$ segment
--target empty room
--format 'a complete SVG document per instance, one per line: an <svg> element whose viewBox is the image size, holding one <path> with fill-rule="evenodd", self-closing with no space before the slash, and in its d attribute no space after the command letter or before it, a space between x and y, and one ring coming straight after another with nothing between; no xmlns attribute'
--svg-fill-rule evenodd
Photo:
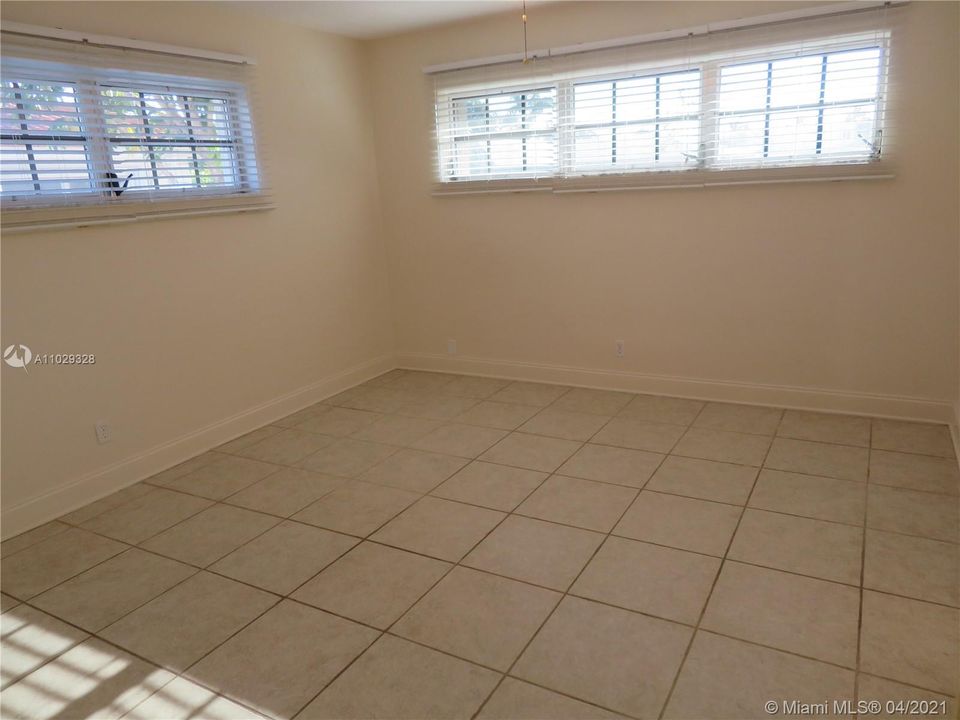
<svg viewBox="0 0 960 720"><path fill-rule="evenodd" d="M0 230L2 234L2 481L0 499L0 716L5 720L734 720L777 717L958 718L960 667L960 1L443 0L263 1L5 0L0 8Z"/></svg>

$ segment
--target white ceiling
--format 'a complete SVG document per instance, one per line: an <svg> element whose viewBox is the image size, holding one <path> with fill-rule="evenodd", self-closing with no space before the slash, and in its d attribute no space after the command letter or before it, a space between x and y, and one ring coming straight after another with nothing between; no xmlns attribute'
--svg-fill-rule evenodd
<svg viewBox="0 0 960 720"><path fill-rule="evenodd" d="M374 38L464 19L514 10L519 14L521 10L521 0L283 0L252 0L229 2L235 8L290 23L356 38Z"/></svg>

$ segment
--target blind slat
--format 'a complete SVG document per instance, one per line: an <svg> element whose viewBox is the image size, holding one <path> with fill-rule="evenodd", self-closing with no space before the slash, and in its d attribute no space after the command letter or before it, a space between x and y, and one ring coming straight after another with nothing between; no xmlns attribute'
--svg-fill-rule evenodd
<svg viewBox="0 0 960 720"><path fill-rule="evenodd" d="M890 86L889 58L893 23L888 8L844 16L792 22L773 28L750 28L710 36L672 40L652 46L583 52L577 55L439 73L434 76L435 162L440 182L450 184L494 180L535 180L656 171L717 171L772 167L865 164L878 160L893 128L885 108Z"/></svg>
<svg viewBox="0 0 960 720"><path fill-rule="evenodd" d="M56 207L64 204L95 205L200 197L255 194L264 191L243 67L215 61L165 57L146 52L90 47L62 41L5 35L0 93L0 193L5 209Z"/></svg>

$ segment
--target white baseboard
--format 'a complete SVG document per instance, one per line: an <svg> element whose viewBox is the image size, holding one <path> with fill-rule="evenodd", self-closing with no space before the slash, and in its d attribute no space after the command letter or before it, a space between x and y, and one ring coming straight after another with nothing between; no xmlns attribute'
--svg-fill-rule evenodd
<svg viewBox="0 0 960 720"><path fill-rule="evenodd" d="M201 428L108 466L86 474L56 488L9 507L4 507L0 516L4 539L18 534L56 518L269 423L306 407L396 367L394 355L384 355L341 372Z"/></svg>
<svg viewBox="0 0 960 720"><path fill-rule="evenodd" d="M704 400L723 401L828 412L844 413L953 424L955 418L953 404L925 399L838 391L825 389L754 384L646 374L612 370L601 370L567 366L472 357L435 354L402 353L397 356L398 368L440 371L605 389L673 396Z"/></svg>

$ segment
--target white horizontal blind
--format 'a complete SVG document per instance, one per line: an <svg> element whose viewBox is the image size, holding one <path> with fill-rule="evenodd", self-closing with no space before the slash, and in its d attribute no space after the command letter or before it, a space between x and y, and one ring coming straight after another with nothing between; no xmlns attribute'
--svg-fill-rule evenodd
<svg viewBox="0 0 960 720"><path fill-rule="evenodd" d="M890 56L896 16L902 9L880 8L829 17L799 20L626 47L436 73L434 77L438 180L445 185L528 178L549 185L551 180L618 175L638 176L689 171L713 172L825 165L865 165L880 159L892 129L886 101L890 90Z"/></svg>
<svg viewBox="0 0 960 720"><path fill-rule="evenodd" d="M245 68L241 65L4 34L0 80L0 195L5 209L90 205L247 195L262 192L263 186L256 150Z"/></svg>

